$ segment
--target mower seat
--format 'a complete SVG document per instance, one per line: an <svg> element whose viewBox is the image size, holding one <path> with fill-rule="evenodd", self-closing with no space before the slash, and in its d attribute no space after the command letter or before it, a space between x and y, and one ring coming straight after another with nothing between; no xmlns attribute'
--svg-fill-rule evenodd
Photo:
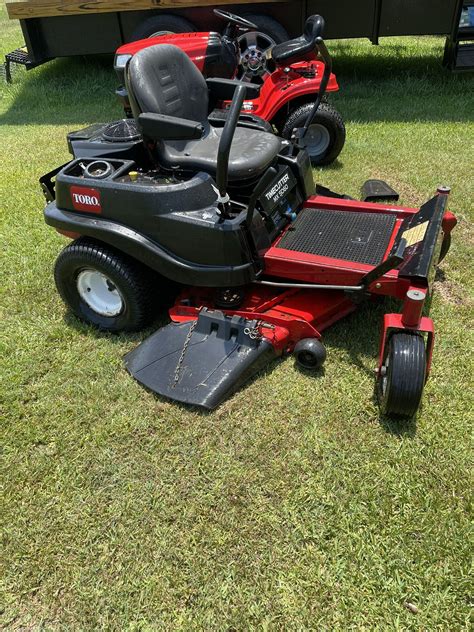
<svg viewBox="0 0 474 632"><path fill-rule="evenodd" d="M213 126L209 121L209 89L203 76L186 54L176 46L162 44L143 49L133 56L128 65L126 75L126 82L133 113L138 122L140 114L155 114L178 118L202 126L203 132L200 138L192 140L175 140L155 138L156 142L153 154L158 163L166 168L190 171L204 171L214 176L216 172L218 148L223 128ZM266 170L276 157L283 142L273 134L243 127L237 127L233 138L228 167L228 177L230 181L257 177Z"/></svg>
<svg viewBox="0 0 474 632"><path fill-rule="evenodd" d="M317 45L317 38L321 36L324 25L324 21L322 17L318 15L313 15L308 17L305 23L303 35L295 39L284 42L273 47L271 55L275 62L280 64L284 62L289 63L297 61L307 54L313 51Z"/></svg>

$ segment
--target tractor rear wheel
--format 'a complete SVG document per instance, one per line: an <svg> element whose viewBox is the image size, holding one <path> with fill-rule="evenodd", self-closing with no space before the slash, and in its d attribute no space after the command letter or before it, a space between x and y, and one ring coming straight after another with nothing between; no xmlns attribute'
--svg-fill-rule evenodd
<svg viewBox="0 0 474 632"><path fill-rule="evenodd" d="M155 15L143 21L133 32L130 41L135 41L148 38L177 33L195 32L197 30L190 21L182 17L168 14L162 15Z"/></svg>
<svg viewBox="0 0 474 632"><path fill-rule="evenodd" d="M313 166L327 165L334 161L340 153L345 143L346 131L342 117L333 106L323 100L318 109L316 115L302 143L308 153ZM304 127L306 120L313 107L313 103L307 103L292 111L283 126L282 135L284 139L291 139L298 128Z"/></svg>
<svg viewBox="0 0 474 632"><path fill-rule="evenodd" d="M101 242L85 237L81 237L65 247L56 260L54 275L58 291L64 302L78 318L102 330L114 332L139 330L149 324L154 316L161 300L165 294L160 286L167 287L167 280L160 284L160 277L151 270L135 260Z"/></svg>

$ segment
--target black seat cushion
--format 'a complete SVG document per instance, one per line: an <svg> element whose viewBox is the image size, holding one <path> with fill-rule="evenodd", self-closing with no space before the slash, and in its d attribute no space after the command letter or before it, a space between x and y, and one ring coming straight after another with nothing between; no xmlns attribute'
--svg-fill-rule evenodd
<svg viewBox="0 0 474 632"><path fill-rule="evenodd" d="M278 63L295 61L314 50L316 45L316 39L321 33L322 28L321 25L322 18L318 15L312 15L306 20L303 34L299 37L277 45L273 47L271 55L274 61Z"/></svg>
<svg viewBox="0 0 474 632"><path fill-rule="evenodd" d="M265 171L274 160L281 148L281 140L273 134L246 128L236 128L230 153L228 171L228 179L232 181L256 177ZM159 162L166 167L178 167L185 170L196 171L201 170L215 176L217 164L217 151L223 127L217 128L207 125L205 136L201 140L183 141L168 141L158 143L156 151Z"/></svg>

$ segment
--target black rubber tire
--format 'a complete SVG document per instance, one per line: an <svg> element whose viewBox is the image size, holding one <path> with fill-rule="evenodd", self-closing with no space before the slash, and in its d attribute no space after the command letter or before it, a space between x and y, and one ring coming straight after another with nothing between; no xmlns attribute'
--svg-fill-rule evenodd
<svg viewBox="0 0 474 632"><path fill-rule="evenodd" d="M65 303L78 318L100 329L112 332L140 330L150 323L159 306L159 301L157 300L160 277L139 262L102 243L86 237L81 237L64 248L56 260L54 272L55 281L59 294ZM124 302L124 307L121 312L115 316L105 316L93 310L80 296L76 280L82 269L97 270L107 276L119 290Z"/></svg>
<svg viewBox="0 0 474 632"><path fill-rule="evenodd" d="M314 122L323 126L327 129L330 138L328 146L324 152L317 155L310 155L312 165L326 165L332 163L340 153L345 143L346 135L345 125L341 116L337 110L330 104L323 101L319 107ZM283 138L291 139L294 128L303 127L306 121L307 117L313 106L313 103L306 103L292 111L286 120L283 126L282 133Z"/></svg>
<svg viewBox="0 0 474 632"><path fill-rule="evenodd" d="M258 14L246 13L241 16L258 26L258 31L267 34L277 44L287 41L289 37L288 33L284 27L277 21L273 18L266 15Z"/></svg>
<svg viewBox="0 0 474 632"><path fill-rule="evenodd" d="M383 366L386 370L386 376L379 375L377 383L377 389L380 408L382 413L388 416L410 418L414 416L420 404L426 377L426 354L424 338L420 334L400 333L394 333L390 338ZM385 366L388 360L388 367Z"/></svg>
<svg viewBox="0 0 474 632"><path fill-rule="evenodd" d="M182 17L168 14L151 16L143 21L133 32L130 41L134 41L151 37L154 34L161 31L168 31L174 33L196 32L196 28L190 21Z"/></svg>
<svg viewBox="0 0 474 632"><path fill-rule="evenodd" d="M451 233L448 233L443 236L438 262L439 263L444 260L450 249L451 245Z"/></svg>
<svg viewBox="0 0 474 632"><path fill-rule="evenodd" d="M326 350L323 344L317 338L305 338L307 339L302 339L296 343L294 350L294 354L297 364L301 367L307 370L317 370L321 368L326 359Z"/></svg>

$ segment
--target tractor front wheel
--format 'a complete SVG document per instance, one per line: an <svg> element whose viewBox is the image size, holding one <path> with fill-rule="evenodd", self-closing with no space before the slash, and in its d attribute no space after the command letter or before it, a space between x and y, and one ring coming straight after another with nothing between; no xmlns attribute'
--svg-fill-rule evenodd
<svg viewBox="0 0 474 632"><path fill-rule="evenodd" d="M303 140L302 144L308 153L313 166L327 165L334 161L340 153L345 143L346 131L342 116L328 103L323 101L319 106L316 115ZM293 139L296 129L304 127L306 120L313 107L313 103L306 103L293 111L286 120L283 126L282 135L285 139Z"/></svg>
<svg viewBox="0 0 474 632"><path fill-rule="evenodd" d="M424 338L420 335L409 333L394 333L389 340L385 357L379 373L377 385L378 396L381 412L388 416L410 418L414 416L420 404L426 377L426 354Z"/></svg>

